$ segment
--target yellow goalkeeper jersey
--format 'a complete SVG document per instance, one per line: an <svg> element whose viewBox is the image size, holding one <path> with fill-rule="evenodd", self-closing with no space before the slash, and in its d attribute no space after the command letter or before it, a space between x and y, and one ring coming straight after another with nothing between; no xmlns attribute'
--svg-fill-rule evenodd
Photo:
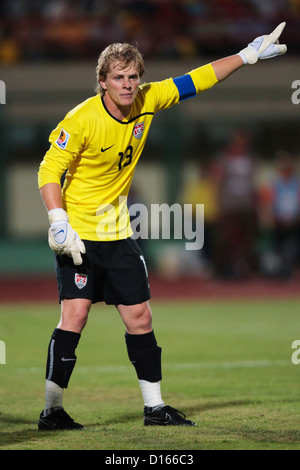
<svg viewBox="0 0 300 470"><path fill-rule="evenodd" d="M60 183L63 174L65 176L62 192L63 206L69 216L70 224L82 239L96 241L115 240L127 238L132 235L127 204L127 199L135 168L143 150L152 120L156 112L170 107L213 86L217 81L212 65L208 64L180 77L141 85L130 113L125 120L119 121L108 112L100 95L89 98L69 112L48 137L51 144L41 163L38 174L39 188L48 183Z"/></svg>

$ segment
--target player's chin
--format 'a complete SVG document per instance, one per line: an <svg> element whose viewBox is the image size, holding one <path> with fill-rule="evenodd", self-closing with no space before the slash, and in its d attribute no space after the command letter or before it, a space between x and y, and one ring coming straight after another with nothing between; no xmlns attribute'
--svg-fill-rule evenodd
<svg viewBox="0 0 300 470"><path fill-rule="evenodd" d="M120 102L121 100L122 105L130 105L134 102L135 96L134 94L130 94L126 95L122 95L120 98Z"/></svg>

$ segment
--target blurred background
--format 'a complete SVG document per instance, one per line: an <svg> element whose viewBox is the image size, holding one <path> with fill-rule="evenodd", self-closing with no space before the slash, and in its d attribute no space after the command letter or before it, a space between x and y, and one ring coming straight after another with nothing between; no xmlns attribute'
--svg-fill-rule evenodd
<svg viewBox="0 0 300 470"><path fill-rule="evenodd" d="M131 194L131 201L147 204L177 203L205 204L205 247L198 251L185 251L185 240L140 240L151 273L168 278L192 277L206 279L297 278L299 269L300 217L300 136L299 127L300 105L292 101L295 81L300 80L300 0L151 0L147 1L113 0L41 0L0 0L0 78L6 85L6 103L0 104L0 165L0 274L3 286L7 277L53 276L53 255L47 244L48 219L37 188L37 174L40 162L49 145L48 138L51 131L70 109L94 94L96 61L101 50L113 41L137 43L145 58L146 68L145 82L178 76L218 58L238 52L257 36L269 33L282 21L288 22L281 39L289 46L287 56L243 68L224 82L198 97L187 101L156 116L143 155L137 168Z"/></svg>

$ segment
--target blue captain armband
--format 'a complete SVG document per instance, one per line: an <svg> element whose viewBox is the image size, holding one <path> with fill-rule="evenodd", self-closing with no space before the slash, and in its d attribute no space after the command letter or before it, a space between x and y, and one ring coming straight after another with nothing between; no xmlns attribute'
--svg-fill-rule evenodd
<svg viewBox="0 0 300 470"><path fill-rule="evenodd" d="M186 75L181 76L174 79L173 80L179 92L180 100L181 101L191 97L196 96L197 92L193 81L190 75L186 73Z"/></svg>

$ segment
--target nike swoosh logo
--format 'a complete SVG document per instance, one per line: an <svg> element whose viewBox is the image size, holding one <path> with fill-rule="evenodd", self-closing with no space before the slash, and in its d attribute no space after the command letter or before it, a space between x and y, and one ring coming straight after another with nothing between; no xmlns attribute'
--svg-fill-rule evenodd
<svg viewBox="0 0 300 470"><path fill-rule="evenodd" d="M42 423L46 424L48 428L52 429L56 429L57 425L56 423L52 423L48 420L47 419L43 419L43 417L40 417L39 421Z"/></svg>
<svg viewBox="0 0 300 470"><path fill-rule="evenodd" d="M106 148L101 147L103 148L101 148L101 152L104 152L108 150L114 146L114 144Z"/></svg>
<svg viewBox="0 0 300 470"><path fill-rule="evenodd" d="M70 361L74 361L77 359L73 358L67 358L63 357L62 359L61 357L61 361L66 362Z"/></svg>
<svg viewBox="0 0 300 470"><path fill-rule="evenodd" d="M55 237L61 233L65 231L61 230L55 234Z"/></svg>

